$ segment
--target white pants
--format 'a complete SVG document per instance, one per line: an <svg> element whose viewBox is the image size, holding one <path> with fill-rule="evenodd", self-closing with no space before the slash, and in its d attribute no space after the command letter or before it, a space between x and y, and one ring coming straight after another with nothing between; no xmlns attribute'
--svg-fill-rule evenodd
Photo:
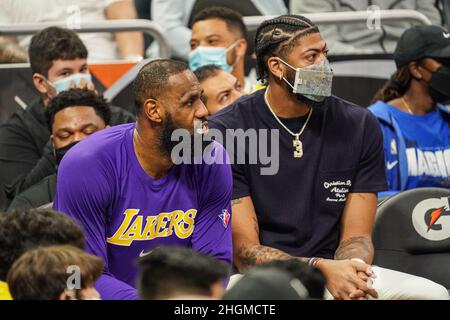
<svg viewBox="0 0 450 320"><path fill-rule="evenodd" d="M383 300L449 300L450 298L449 293L445 287L425 278L376 266L372 266L372 270L377 277L372 279L373 282L372 287L378 294L378 299ZM326 299L334 299L326 289L325 296Z"/></svg>
<svg viewBox="0 0 450 320"><path fill-rule="evenodd" d="M376 276L373 280L372 286L378 294L378 299L383 300L449 300L450 298L449 293L445 287L425 278L376 266L372 266L372 269ZM230 289L242 276L242 274L236 274L231 276L227 289ZM325 299L333 299L328 290L325 290Z"/></svg>

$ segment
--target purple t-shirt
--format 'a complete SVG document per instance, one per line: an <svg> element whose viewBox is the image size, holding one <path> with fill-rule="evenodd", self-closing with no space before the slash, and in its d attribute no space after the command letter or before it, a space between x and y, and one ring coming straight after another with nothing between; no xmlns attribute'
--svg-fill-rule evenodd
<svg viewBox="0 0 450 320"><path fill-rule="evenodd" d="M134 287L137 270L135 266L136 259L147 254L154 248L161 245L179 245L189 247L231 264L232 256L232 245L230 215L231 211L232 175L230 166L223 159L215 164L174 165L164 177L156 180L147 175L139 163L133 148L133 131L136 124L127 124L106 129L94 134L73 147L65 156L58 169L57 190L54 202L54 208L74 218L83 225L87 241L87 251L102 258L105 263L105 272L95 285L104 299L136 299L137 295ZM215 144L210 156L215 157L225 157L226 153L219 144Z"/></svg>

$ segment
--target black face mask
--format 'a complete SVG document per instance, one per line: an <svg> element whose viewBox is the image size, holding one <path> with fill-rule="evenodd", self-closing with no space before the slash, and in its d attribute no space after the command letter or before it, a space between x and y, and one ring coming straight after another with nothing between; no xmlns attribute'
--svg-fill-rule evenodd
<svg viewBox="0 0 450 320"><path fill-rule="evenodd" d="M446 104L450 102L450 67L442 66L434 72L433 71L431 79L428 83L429 93L432 99L437 103Z"/></svg>
<svg viewBox="0 0 450 320"><path fill-rule="evenodd" d="M56 149L54 149L54 153L56 160L57 165L59 165L63 157L68 151L70 149L75 145L81 141L75 141L63 147Z"/></svg>

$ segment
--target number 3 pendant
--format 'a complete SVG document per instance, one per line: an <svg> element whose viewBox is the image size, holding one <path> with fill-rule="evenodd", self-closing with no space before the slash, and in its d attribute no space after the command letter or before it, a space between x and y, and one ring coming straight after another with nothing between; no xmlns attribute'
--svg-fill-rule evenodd
<svg viewBox="0 0 450 320"><path fill-rule="evenodd" d="M294 152L293 153L294 158L301 158L303 155L303 149L302 142L300 141L298 136L296 136L293 141Z"/></svg>

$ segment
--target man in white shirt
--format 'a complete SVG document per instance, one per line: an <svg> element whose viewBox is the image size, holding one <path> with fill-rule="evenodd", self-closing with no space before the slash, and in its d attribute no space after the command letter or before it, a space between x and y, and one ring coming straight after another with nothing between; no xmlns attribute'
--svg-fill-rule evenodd
<svg viewBox="0 0 450 320"><path fill-rule="evenodd" d="M188 44L191 36L191 31L189 27L189 20L195 10L195 6L202 0L152 0L152 20L158 23L165 31L168 41L172 48L174 57L188 60L189 48ZM228 1L224 0L222 5L217 3L220 1L211 1L211 6L221 5L238 11L244 16L248 15L243 10L246 3L254 6L260 15L279 15L287 13L287 9L283 0L254 0ZM150 55L157 53L156 44L152 44L149 50Z"/></svg>

